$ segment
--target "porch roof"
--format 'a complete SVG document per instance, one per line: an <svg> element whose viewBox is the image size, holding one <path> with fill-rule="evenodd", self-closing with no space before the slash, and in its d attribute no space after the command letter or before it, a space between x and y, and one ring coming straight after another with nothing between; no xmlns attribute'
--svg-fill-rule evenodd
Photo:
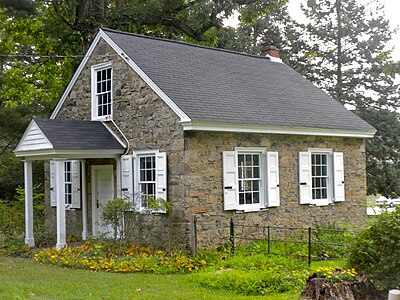
<svg viewBox="0 0 400 300"><path fill-rule="evenodd" d="M116 157L120 155L124 152L125 147L109 129L102 122L83 120L69 120L47 119L33 119L29 125L14 152L17 157L24 157L28 159L81 158L105 158Z"/></svg>

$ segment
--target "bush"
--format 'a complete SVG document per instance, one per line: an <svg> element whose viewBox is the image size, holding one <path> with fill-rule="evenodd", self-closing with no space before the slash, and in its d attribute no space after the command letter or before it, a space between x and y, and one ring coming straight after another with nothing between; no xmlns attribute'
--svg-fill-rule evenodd
<svg viewBox="0 0 400 300"><path fill-rule="evenodd" d="M349 247L349 266L366 273L379 290L385 290L395 288L400 282L400 209L398 209L391 213L384 213L378 216L375 222L366 228L358 232L355 236Z"/></svg>
<svg viewBox="0 0 400 300"><path fill-rule="evenodd" d="M0 246L2 250L2 253L9 254L15 257L19 252L23 257L27 251L27 250L24 244L25 224L25 193L24 188L18 187L15 192L13 201L4 200L0 200ZM44 203L44 195L41 191L41 185L34 186L33 203L34 205L33 209L34 217L34 233L37 238L35 239L37 243L41 243L41 237L45 236L44 231L45 214Z"/></svg>
<svg viewBox="0 0 400 300"><path fill-rule="evenodd" d="M321 259L339 259L343 258L346 253L346 245L351 235L351 234L346 227L338 227L333 224L327 224L321 226L317 225L315 230L312 231L312 242L314 243L312 246L312 256Z"/></svg>
<svg viewBox="0 0 400 300"><path fill-rule="evenodd" d="M103 208L101 217L104 225L111 225L113 229L113 233L114 241L117 241L118 237L122 239L124 232L123 222L124 220L124 212L129 211L132 207L131 203L125 199L119 198L115 198L105 204Z"/></svg>

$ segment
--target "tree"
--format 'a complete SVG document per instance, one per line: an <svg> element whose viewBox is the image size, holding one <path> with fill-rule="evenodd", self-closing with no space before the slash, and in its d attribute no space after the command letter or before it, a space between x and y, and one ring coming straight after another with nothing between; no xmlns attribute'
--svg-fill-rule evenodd
<svg viewBox="0 0 400 300"><path fill-rule="evenodd" d="M240 10L239 24L235 30L225 31L225 34L220 37L220 46L236 51L255 54L259 54L262 47L267 44L275 44L280 50L280 58L287 64L296 70L301 71L301 66L306 63L306 59L303 54L307 48L306 42L303 35L304 31L304 25L297 22L292 18L288 11L288 7L286 1L282 1L270 7L266 13L260 13L254 12L255 6L248 6Z"/></svg>
<svg viewBox="0 0 400 300"><path fill-rule="evenodd" d="M115 29L136 33L186 41L212 46L216 46L218 42L218 37L223 29L223 20L231 15L234 10L241 10L251 6L258 14L268 12L271 7L279 6L288 0L223 0L213 1L193 0L189 1L181 0L112 0L108 1L102 0L78 0L68 1L54 0L51 7L59 18L71 31L80 34L84 43L84 49L87 49L91 38L99 26L105 26Z"/></svg>
<svg viewBox="0 0 400 300"><path fill-rule="evenodd" d="M341 0L308 0L306 5L303 9L309 21L306 27L306 36L308 40L309 49L303 53L307 63L300 64L300 72L343 104L349 105L358 114L378 130L376 137L366 141L367 163L367 183L368 193L381 193L388 196L400 195L398 184L400 177L400 167L397 156L399 144L396 135L399 128L399 119L394 110L399 107L399 85L395 83L394 78L395 74L391 57L391 49L385 47L393 35L389 28L389 23L382 13L382 6L375 0L367 7L354 0L345 1Z"/></svg>
<svg viewBox="0 0 400 300"><path fill-rule="evenodd" d="M48 117L72 73L74 59L68 58L56 58L55 55L63 54L60 42L46 34L43 29L46 18L46 11L44 6L35 10L35 14L22 14L9 9L0 8L0 96L0 199L12 201L15 190L18 186L23 185L23 171L21 162L13 156L12 152L30 121L34 117ZM43 166L39 163L34 163L35 182L42 182L43 176Z"/></svg>
<svg viewBox="0 0 400 300"><path fill-rule="evenodd" d="M366 141L367 168L368 194L381 194L387 197L400 197L400 188L399 184L400 180L400 118L399 114L394 111L383 109L360 110L358 114L366 120L378 130L373 138Z"/></svg>
<svg viewBox="0 0 400 300"><path fill-rule="evenodd" d="M343 104L349 104L356 108L361 107L398 107L398 94L396 90L398 86L394 82L394 73L391 68L391 49L385 47L392 37L392 33L389 28L389 21L384 18L382 5L378 1L373 0L367 8L356 0L308 0L303 10L309 21L306 27L305 37L308 41L309 49L302 54L307 58L307 63L302 65L302 73L309 79Z"/></svg>

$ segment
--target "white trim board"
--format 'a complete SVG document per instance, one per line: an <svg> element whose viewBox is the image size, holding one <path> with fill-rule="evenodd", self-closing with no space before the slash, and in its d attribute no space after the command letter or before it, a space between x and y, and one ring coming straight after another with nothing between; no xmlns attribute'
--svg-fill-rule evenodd
<svg viewBox="0 0 400 300"><path fill-rule="evenodd" d="M92 43L85 56L72 78L60 99L56 107L50 117L50 119L55 119L63 104L77 80L79 76L93 52L101 38L108 43L121 58L143 79L153 90L179 117L181 122L188 122L192 120L179 108L177 104L172 101L152 80L148 77L146 73L139 68L130 58L103 30L99 29L99 31Z"/></svg>
<svg viewBox="0 0 400 300"><path fill-rule="evenodd" d="M99 158L116 158L123 154L125 150L123 149L96 149L90 150L80 149L74 150L52 149L42 149L44 150L26 151L21 151L13 154L17 157L23 157L27 160L41 160L61 158L64 159L76 159Z"/></svg>
<svg viewBox="0 0 400 300"><path fill-rule="evenodd" d="M368 138L372 138L376 131L359 131L316 128L302 128L278 126L264 126L250 125L228 124L218 123L196 122L182 122L183 129L186 131L210 131L231 132L254 133L265 133L278 134L299 135L324 136L347 137Z"/></svg>
<svg viewBox="0 0 400 300"><path fill-rule="evenodd" d="M52 113L50 117L50 119L55 119L63 104L69 94L86 64L98 43L101 37L100 31L94 39L87 52L80 64L63 93L60 99Z"/></svg>

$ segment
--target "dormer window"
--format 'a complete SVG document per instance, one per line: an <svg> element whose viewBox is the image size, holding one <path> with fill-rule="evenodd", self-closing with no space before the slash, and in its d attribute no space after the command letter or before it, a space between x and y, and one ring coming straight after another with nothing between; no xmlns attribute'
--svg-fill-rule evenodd
<svg viewBox="0 0 400 300"><path fill-rule="evenodd" d="M106 120L111 119L112 115L112 62L100 64L98 65L92 66L92 70L91 74L92 78L92 120L98 120L102 121Z"/></svg>

